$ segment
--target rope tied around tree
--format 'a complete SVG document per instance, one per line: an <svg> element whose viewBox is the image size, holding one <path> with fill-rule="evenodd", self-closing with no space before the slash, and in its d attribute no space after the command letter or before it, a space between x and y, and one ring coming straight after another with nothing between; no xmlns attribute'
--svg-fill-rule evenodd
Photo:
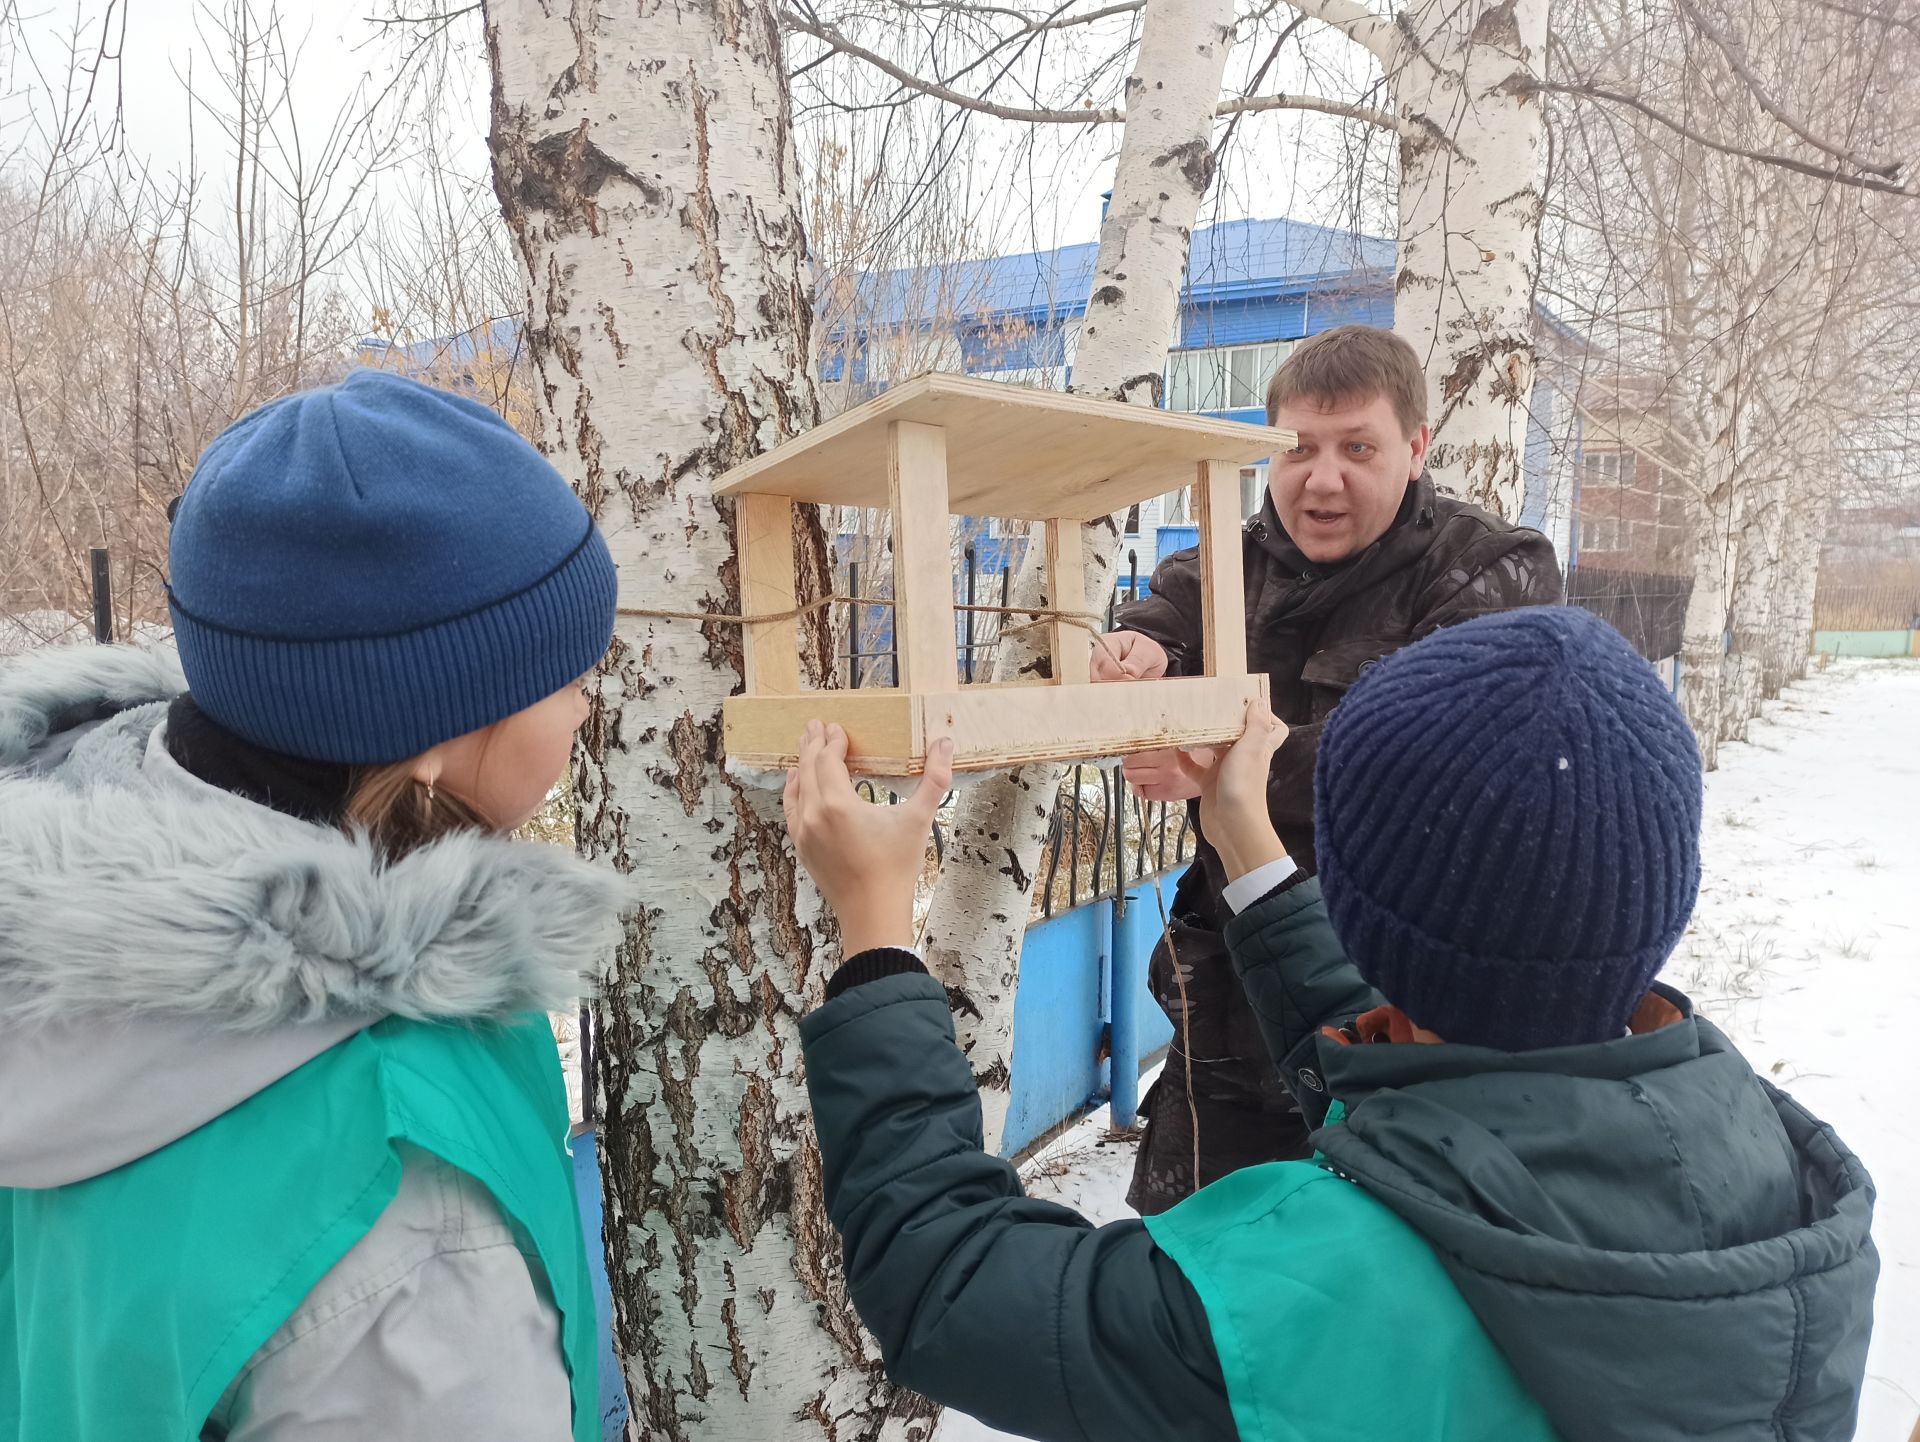
<svg viewBox="0 0 1920 1442"><path fill-rule="evenodd" d="M642 619L677 620L705 623L716 622L743 627L799 620L835 604L845 604L890 607L896 603L890 598L831 593L780 611L755 614L617 606L616 615ZM959 612L1025 616L1031 619L1017 626L1002 626L999 638L1018 635L1058 623L1070 624L1088 633L1092 644L1105 648L1105 634L1095 613L1045 607L954 603L952 610Z"/></svg>

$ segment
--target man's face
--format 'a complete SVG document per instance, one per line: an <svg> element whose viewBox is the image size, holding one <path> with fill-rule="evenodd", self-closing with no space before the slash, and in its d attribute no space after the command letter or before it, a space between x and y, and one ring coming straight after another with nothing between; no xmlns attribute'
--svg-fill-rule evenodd
<svg viewBox="0 0 1920 1442"><path fill-rule="evenodd" d="M1334 564L1358 554L1388 530L1404 498L1408 482L1422 472L1430 437L1428 425L1408 436L1384 394L1360 402L1345 399L1327 407L1305 399L1282 406L1273 423L1298 433L1299 445L1274 457L1269 467L1269 486L1281 524L1306 558L1319 564Z"/></svg>

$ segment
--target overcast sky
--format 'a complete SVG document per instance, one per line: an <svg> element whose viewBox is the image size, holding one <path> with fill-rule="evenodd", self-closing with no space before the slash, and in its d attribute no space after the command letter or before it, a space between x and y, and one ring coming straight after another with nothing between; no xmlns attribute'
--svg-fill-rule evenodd
<svg viewBox="0 0 1920 1442"><path fill-rule="evenodd" d="M974 140L972 170L963 183L967 207L997 250L1039 248L1097 238L1102 192L1110 186L1119 128L1024 127L974 116L966 120ZM118 67L126 148L162 174L186 171L191 143L202 171L223 171L233 144L189 103L187 77L199 88L213 82L215 50L225 42L205 0L131 0L115 9L125 16L124 62ZM1286 216L1344 224L1353 209L1338 183L1337 153L1353 130L1326 118L1283 114L1249 118L1202 220ZM292 111L309 151L324 137L342 103L363 82L377 86L393 72L396 50L366 18L379 0L281 0L278 6L289 44L301 48L292 88ZM67 71L68 47L76 44L84 61L99 48L105 0L22 0L30 58L15 53L0 109L7 151L31 142L35 121L44 122ZM486 176L486 80L477 20L466 20L445 127L454 164L477 180ZM1312 81L1287 62L1262 87L1306 89ZM383 186L384 195L403 194L402 183Z"/></svg>

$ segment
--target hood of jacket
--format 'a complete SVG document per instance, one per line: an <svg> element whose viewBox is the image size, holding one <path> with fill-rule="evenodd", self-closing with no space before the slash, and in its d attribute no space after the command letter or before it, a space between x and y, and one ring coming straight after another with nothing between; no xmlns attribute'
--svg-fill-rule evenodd
<svg viewBox="0 0 1920 1442"><path fill-rule="evenodd" d="M1754 1074L1730 1042L1675 991L1656 989L1682 1013L1672 1024L1601 1044L1514 1054L1452 1044L1343 1046L1324 1040L1319 1049L1328 1091L1346 1104L1345 1118L1314 1135L1326 1163L1386 1204L1428 1240L1484 1326L1568 1442L1613 1442L1682 1437L1820 1439L1850 1437L1866 1359L1877 1259L1869 1234L1874 1191L1862 1165L1829 1128Z"/></svg>
<svg viewBox="0 0 1920 1442"><path fill-rule="evenodd" d="M619 878L558 848L482 835L451 836L389 864L362 838L301 821L215 789L181 771L158 742L168 703L185 688L176 657L169 650L85 646L35 652L0 669L0 1097L0 1186L53 1186L120 1165L183 1135L362 1027L389 1015L426 1020L503 1020L523 1011L567 1008L612 952L624 888Z"/></svg>

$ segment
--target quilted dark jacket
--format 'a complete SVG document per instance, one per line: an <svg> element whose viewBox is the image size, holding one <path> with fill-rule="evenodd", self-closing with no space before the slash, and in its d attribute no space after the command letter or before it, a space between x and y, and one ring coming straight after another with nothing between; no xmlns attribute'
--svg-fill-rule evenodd
<svg viewBox="0 0 1920 1442"><path fill-rule="evenodd" d="M1413 482L1390 530L1358 556L1330 568L1309 563L1286 534L1268 497L1260 514L1245 527L1243 556L1249 668L1269 675L1273 712L1292 729L1274 762L1269 789L1270 810L1283 843L1306 870L1313 870L1312 776L1323 721L1358 675L1376 660L1442 627L1485 614L1562 600L1562 579L1550 542L1537 531L1513 526L1481 508L1438 494L1426 475ZM1188 548L1164 559L1151 577L1152 595L1118 608L1114 626L1148 635L1168 649L1173 675L1201 673L1199 552ZM1225 881L1211 847L1203 844L1181 898L1181 910L1215 931L1225 923L1218 898Z"/></svg>
<svg viewBox="0 0 1920 1442"><path fill-rule="evenodd" d="M1340 1045L1320 1030L1380 1005L1333 937L1315 880L1281 888L1231 922L1225 934L1271 1049L1305 1103L1325 1165L1357 1184L1425 1239L1519 1379L1568 1442L1845 1442L1851 1436L1865 1364L1878 1259L1869 1235L1873 1193L1863 1166L1832 1131L1754 1073L1722 1034L1662 988L1664 1025L1605 1043L1518 1054L1447 1044ZM847 963L801 1028L828 1210L844 1241L847 1284L895 1379L1019 1435L1070 1442L1233 1442L1237 1435L1205 1309L1188 1280L1137 1219L1096 1228L1071 1209L1026 1197L1011 1165L982 1151L980 1107L969 1064L954 1043L946 993L909 952L870 952ZM1358 1270L1347 1293L1352 1348L1365 1353L1398 1279ZM1301 1420L1293 1438L1343 1437L1341 1401L1293 1375ZM1269 1361L1281 1377L1298 1367L1284 1350ZM1377 1442L1433 1442L1410 1421L1407 1435ZM1329 1099L1341 1102L1345 1118L1327 1125Z"/></svg>

